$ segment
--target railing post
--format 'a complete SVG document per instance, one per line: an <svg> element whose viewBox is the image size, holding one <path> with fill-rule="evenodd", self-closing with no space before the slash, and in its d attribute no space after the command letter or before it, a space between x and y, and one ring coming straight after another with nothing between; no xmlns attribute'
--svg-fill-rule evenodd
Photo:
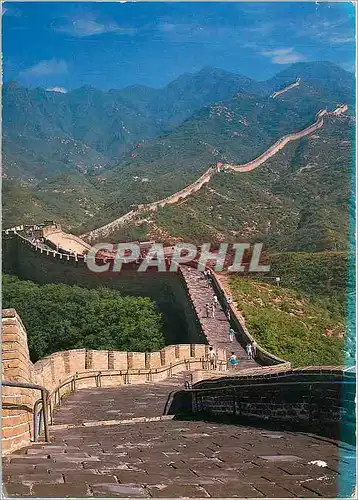
<svg viewBox="0 0 358 500"><path fill-rule="evenodd" d="M50 441L48 425L48 403L47 390L42 388L41 393L42 397L43 415L44 425L45 441L48 442Z"/></svg>
<svg viewBox="0 0 358 500"><path fill-rule="evenodd" d="M53 404L51 399L49 399L50 417L50 425L53 425Z"/></svg>
<svg viewBox="0 0 358 500"><path fill-rule="evenodd" d="M234 386L232 393L233 391L233 416L236 416L236 389Z"/></svg>
<svg viewBox="0 0 358 500"><path fill-rule="evenodd" d="M35 402L33 410L33 435L34 433L33 441L36 442L38 437L38 412L37 408L39 403L41 400L39 400Z"/></svg>

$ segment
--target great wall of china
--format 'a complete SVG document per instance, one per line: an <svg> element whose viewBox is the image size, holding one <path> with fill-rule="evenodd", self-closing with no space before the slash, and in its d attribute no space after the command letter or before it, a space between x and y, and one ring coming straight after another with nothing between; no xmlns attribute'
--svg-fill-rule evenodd
<svg viewBox="0 0 358 500"><path fill-rule="evenodd" d="M211 287L198 269L181 266L175 276L180 286L160 282L160 273L140 277L139 290L149 294L162 288L166 300L173 301L182 293L186 307L175 311L176 319L183 315L188 323L196 324L190 329L191 343L174 343L157 352L128 352L78 349L54 353L34 364L30 361L26 330L15 309L3 310L2 377L3 483L6 496L37 497L130 497L134 498L183 497L219 498L224 497L351 497L355 486L355 374L346 372L344 367L309 367L292 370L291 365L258 345L256 360L247 360L243 348L252 338L235 303L229 300L225 278L213 272ZM64 233L59 226L49 221L40 226L20 226L4 231L3 270L40 283L61 282L90 286L102 285L116 287L121 281L124 294L135 291L135 273L125 271L113 278L88 272L86 261L90 245L77 236ZM301 131L283 137L257 158L243 165L218 164L209 168L203 175L189 186L160 201L141 206L110 223L85 235L89 241L105 236L140 213L177 202L196 192L217 173L224 169L247 173L266 161L289 143L307 135L322 127L325 114L339 115L348 109L344 104L331 113L321 110L313 124ZM221 306L215 318L207 318L204 304L213 300L215 292ZM229 349L238 353L240 364L237 374L228 371L227 360ZM218 363L216 370L208 370L208 345L215 346ZM229 343L227 337L229 323L225 311L229 310L230 323L236 330L235 342ZM299 78L295 83L273 94L274 98L299 85ZM197 329L201 333L202 343L196 342Z"/></svg>
<svg viewBox="0 0 358 500"><path fill-rule="evenodd" d="M217 370L208 370L208 345L172 345L153 353L77 350L57 352L33 364L29 358L26 330L15 310L3 310L2 416L3 484L7 495L26 497L181 497L279 497L350 497L354 488L355 374L345 372L342 367L310 367L293 370L284 365L268 367L252 366L232 375L226 368L226 352L219 347Z"/></svg>
<svg viewBox="0 0 358 500"><path fill-rule="evenodd" d="M137 206L138 208L129 212L109 223L101 227L80 236L87 241L92 242L98 239L107 237L123 225L142 213L149 211L153 211L170 204L174 204L182 200L201 189L205 184L209 183L212 177L223 170L231 170L235 172L250 172L261 165L291 142L302 138L314 132L323 126L325 116L339 116L349 109L347 105L340 105L333 112L328 112L324 109L320 110L316 116L316 120L309 126L298 132L286 135L278 140L263 153L258 157L248 163L235 165L218 162L216 167L212 166L208 168L200 178L185 188L164 199L151 203ZM297 86L299 81L292 85Z"/></svg>
<svg viewBox="0 0 358 500"><path fill-rule="evenodd" d="M281 95L294 88L299 87L301 78L297 78L296 82L287 86L281 90L275 92L269 97L275 98Z"/></svg>

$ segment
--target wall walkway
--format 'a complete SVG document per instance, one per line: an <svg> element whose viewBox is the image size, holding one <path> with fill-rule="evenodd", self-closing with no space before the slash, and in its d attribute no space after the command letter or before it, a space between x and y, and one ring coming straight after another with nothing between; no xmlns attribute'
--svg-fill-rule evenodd
<svg viewBox="0 0 358 500"><path fill-rule="evenodd" d="M223 170L231 170L235 172L249 172L261 165L282 149L290 142L300 139L314 132L323 126L324 122L324 116L337 116L343 113L348 109L348 105L340 105L333 111L327 114L326 110L319 110L316 116L316 120L309 126L298 132L286 135L278 140L257 158L247 163L234 165L221 162L218 162L216 167L211 166L200 178L182 190L164 199L149 204L139 205L137 210L132 210L111 222L101 227L84 234L80 236L90 242L107 237L113 232L129 221L133 219L138 215L147 211L153 211L168 204L172 204L182 200L201 189L202 186L208 183L215 174ZM276 94L276 96L290 89L299 85L299 81Z"/></svg>
<svg viewBox="0 0 358 500"><path fill-rule="evenodd" d="M162 380L179 372L205 368L205 361L209 347L202 344L185 344L168 346L158 352L151 353L89 350L82 349L58 352L44 358L34 364L30 361L25 327L14 309L3 310L2 319L3 336L2 351L2 380L36 384L44 387L59 400L69 389L69 385L75 382L76 388L96 387L99 383L103 386L116 386L131 383L135 384ZM3 387L3 418L2 422L3 434L3 452L6 453L28 444L33 437L33 405L40 396L39 391L21 388ZM226 370L226 352L222 349L218 349L218 359L222 362L222 369ZM98 378L99 372L101 372L100 383Z"/></svg>

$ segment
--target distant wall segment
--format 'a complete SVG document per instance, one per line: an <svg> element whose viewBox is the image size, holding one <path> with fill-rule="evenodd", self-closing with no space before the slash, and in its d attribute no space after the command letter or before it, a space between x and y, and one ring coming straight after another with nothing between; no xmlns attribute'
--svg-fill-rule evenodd
<svg viewBox="0 0 358 500"><path fill-rule="evenodd" d="M82 237L92 242L101 238L106 238L112 233L117 230L125 223L133 219L138 215L146 211L153 211L168 204L172 204L184 199L200 189L204 185L208 183L215 174L223 170L231 170L237 172L249 172L261 165L286 146L289 142L300 139L312 133L322 127L324 123L323 116L338 116L346 112L349 106L345 105L340 105L333 111L328 113L325 109L320 109L316 115L316 119L312 124L300 131L295 133L289 134L280 138L263 153L253 160L244 164L238 164L236 165L219 162L214 166L209 167L198 179L191 184L180 191L173 194L159 201L148 204L138 206L137 210L132 210L111 222L107 224L82 235ZM276 97L285 92L299 85L300 80L299 77L295 83L278 92L274 93L271 97Z"/></svg>

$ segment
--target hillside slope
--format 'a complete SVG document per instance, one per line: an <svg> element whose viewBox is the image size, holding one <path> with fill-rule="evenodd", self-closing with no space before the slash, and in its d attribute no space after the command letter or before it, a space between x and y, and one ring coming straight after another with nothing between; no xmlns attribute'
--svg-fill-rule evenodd
<svg viewBox="0 0 358 500"><path fill-rule="evenodd" d="M230 286L233 298L245 320L245 324L257 342L271 352L284 359L291 361L293 366L328 365L342 365L344 357L344 316L332 313L321 304L291 289L266 283L262 283L245 278L231 277Z"/></svg>
<svg viewBox="0 0 358 500"><path fill-rule="evenodd" d="M353 165L352 144L353 139L352 118L343 116L330 117L319 131L298 141L291 143L254 171L239 173L226 172L214 177L201 190L175 205L162 207L153 213L144 213L112 235L113 240L127 238L133 235L145 239L162 237L167 243L182 240L198 243L205 241L264 241L267 247L277 250L308 250L315 251L346 248L347 242L348 220Z"/></svg>

